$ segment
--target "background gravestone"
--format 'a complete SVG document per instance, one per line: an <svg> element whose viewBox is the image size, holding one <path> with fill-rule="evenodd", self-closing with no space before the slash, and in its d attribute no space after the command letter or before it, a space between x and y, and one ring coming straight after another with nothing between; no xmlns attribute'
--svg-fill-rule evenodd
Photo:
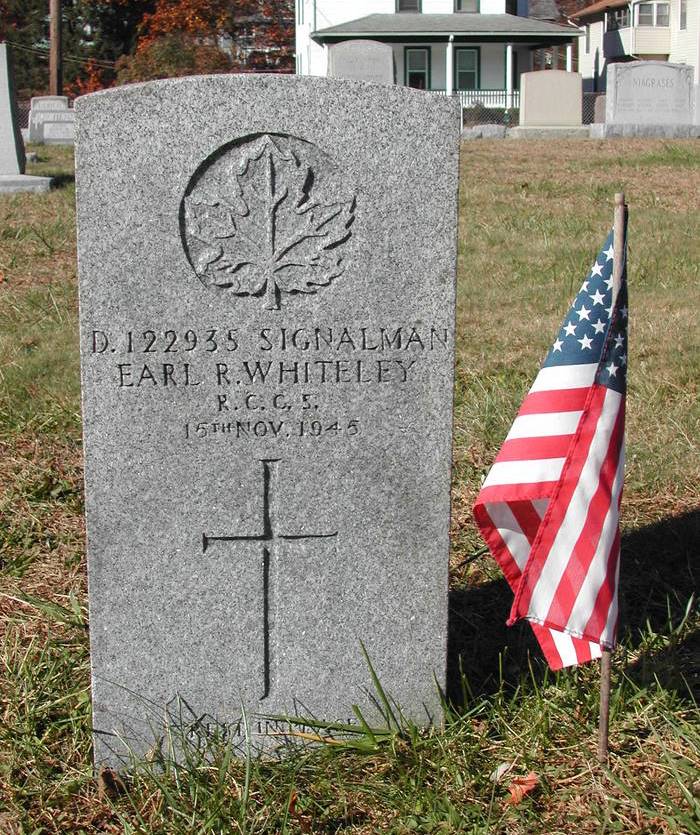
<svg viewBox="0 0 700 835"><path fill-rule="evenodd" d="M523 73L520 78L521 87L520 102L520 127L576 127L582 125L582 76L578 73L567 72L562 70L548 70Z"/></svg>
<svg viewBox="0 0 700 835"><path fill-rule="evenodd" d="M25 149L19 125L16 101L10 48L4 43L0 43L0 193L12 193L25 191L36 192L44 192L50 190L51 178L25 175Z"/></svg>
<svg viewBox="0 0 700 835"><path fill-rule="evenodd" d="M609 65L607 71L606 122L612 124L681 125L690 125L693 121L693 105L694 91L692 66L656 61L635 61Z"/></svg>
<svg viewBox="0 0 700 835"><path fill-rule="evenodd" d="M121 750L115 732L140 751L150 747L166 706L176 715L180 696L196 716L223 723L234 742L242 741L241 707L251 715L295 713L347 720L358 702L376 719L363 690L372 686L359 643L363 640L384 686L418 723L440 716L437 682L444 684L445 668L459 124L455 102L402 88L311 78L221 75L128 86L78 99L77 176L82 368L94 714L97 762L116 759ZM257 719L251 723L257 746L279 725Z"/></svg>
<svg viewBox="0 0 700 835"><path fill-rule="evenodd" d="M695 112L696 89L693 83L693 67L683 64L673 64L661 61L636 61L609 65L607 71L606 114L605 126L592 126L592 136L621 137L649 137L690 138L700 136L700 130Z"/></svg>
<svg viewBox="0 0 700 835"><path fill-rule="evenodd" d="M606 107L606 96L604 95L599 95L595 98L594 107L594 116L593 123L605 123Z"/></svg>
<svg viewBox="0 0 700 835"><path fill-rule="evenodd" d="M358 39L346 41L329 46L328 76L354 80L361 80L387 84L395 84L394 54L391 45L371 40Z"/></svg>
<svg viewBox="0 0 700 835"><path fill-rule="evenodd" d="M29 122L29 142L41 144L52 144L73 145L75 140L75 111L69 107L69 102L67 96L44 96L31 98Z"/></svg>

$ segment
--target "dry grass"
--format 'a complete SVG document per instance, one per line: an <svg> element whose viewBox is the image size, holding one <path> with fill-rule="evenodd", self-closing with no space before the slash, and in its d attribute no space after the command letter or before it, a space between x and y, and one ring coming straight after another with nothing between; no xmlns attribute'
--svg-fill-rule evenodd
<svg viewBox="0 0 700 835"><path fill-rule="evenodd" d="M700 622L688 599L696 587L700 489L697 312L699 306L697 196L700 189L700 153L695 142L556 142L475 142L464 146L461 205L450 650L453 695L463 703L441 732L405 728L373 747L300 751L277 763L240 763L212 740L208 759L196 756L182 769L138 763L122 797L95 783L91 773L80 434L78 399L73 191L69 151L43 148L35 173L58 174L61 187L49 195L0 198L0 717L0 833L181 833L378 832L563 833L676 833L700 831L697 693ZM630 204L631 367L622 592L624 639L615 664L610 767L599 767L594 759L598 676L594 665L554 676L546 673L526 628L504 628L510 593L480 543L471 519L472 500L573 294L612 221L612 194L624 189ZM507 804L509 778L495 785L488 776L501 763L512 763L511 777L537 771L540 787L517 807ZM466 677L454 675L460 658Z"/></svg>

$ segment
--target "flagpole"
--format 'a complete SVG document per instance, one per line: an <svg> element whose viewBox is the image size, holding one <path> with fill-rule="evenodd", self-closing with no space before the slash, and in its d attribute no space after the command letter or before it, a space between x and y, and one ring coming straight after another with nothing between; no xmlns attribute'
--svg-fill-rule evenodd
<svg viewBox="0 0 700 835"><path fill-rule="evenodd" d="M615 194L613 254L612 293L612 306L614 307L621 286L624 267L624 259L627 209L623 192ZM599 712L598 761L602 763L607 761L609 746L609 709L611 685L611 650L603 648L601 657L600 676L600 701Z"/></svg>

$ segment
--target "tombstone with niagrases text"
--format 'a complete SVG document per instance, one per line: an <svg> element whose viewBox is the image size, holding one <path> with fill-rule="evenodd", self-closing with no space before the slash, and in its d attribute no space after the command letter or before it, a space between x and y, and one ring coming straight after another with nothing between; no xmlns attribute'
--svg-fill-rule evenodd
<svg viewBox="0 0 700 835"><path fill-rule="evenodd" d="M247 724L254 750L273 749L294 725L273 717L309 717L355 723L354 704L372 721L382 721L368 693L373 684L363 646L384 688L414 721L440 721L440 688L445 682L458 169L457 104L403 88L318 78L222 75L150 82L78 98L76 162L84 436L95 745L96 763L120 763L129 751L147 752L170 722L195 735L214 728L243 751Z"/></svg>

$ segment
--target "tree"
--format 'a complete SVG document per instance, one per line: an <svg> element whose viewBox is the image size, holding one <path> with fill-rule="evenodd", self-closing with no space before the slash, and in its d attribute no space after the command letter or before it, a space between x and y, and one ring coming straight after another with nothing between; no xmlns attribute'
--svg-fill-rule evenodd
<svg viewBox="0 0 700 835"><path fill-rule="evenodd" d="M201 43L192 37L179 33L172 33L147 42L143 47L139 47L134 55L124 57L118 60L116 66L118 84L197 74L205 74L230 72L232 68L231 57L213 44Z"/></svg>
<svg viewBox="0 0 700 835"><path fill-rule="evenodd" d="M289 72L293 68L294 19L293 0L156 0L154 11L143 16L138 49L146 49L148 45L159 38L176 33L217 44L230 50L234 68Z"/></svg>
<svg viewBox="0 0 700 835"><path fill-rule="evenodd" d="M133 50L137 41L138 29L145 13L153 11L155 0L62 0L62 25L64 84L67 92L84 92L110 85L115 77L114 63L118 57ZM15 78L19 96L24 98L45 93L48 87L48 63L49 33L48 0L0 0L0 40L7 40L13 47Z"/></svg>

